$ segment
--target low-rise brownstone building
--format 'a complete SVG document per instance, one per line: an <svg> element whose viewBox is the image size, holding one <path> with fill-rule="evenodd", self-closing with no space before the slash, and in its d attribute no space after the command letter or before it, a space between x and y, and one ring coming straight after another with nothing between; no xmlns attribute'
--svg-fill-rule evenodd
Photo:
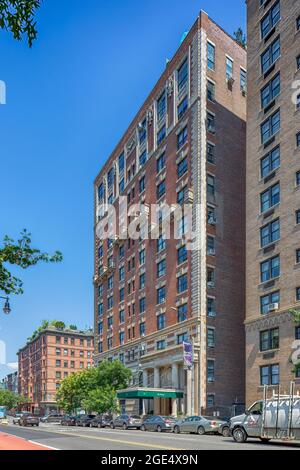
<svg viewBox="0 0 300 470"><path fill-rule="evenodd" d="M70 374L92 367L93 363L94 340L92 331L80 331L68 329L60 329L50 326L39 333L35 338L31 340L22 348L18 351L19 375L19 394L28 398L28 402L24 409L39 414L44 414L50 411L57 409L56 400L56 394L62 380Z"/></svg>
<svg viewBox="0 0 300 470"><path fill-rule="evenodd" d="M245 258L245 149L246 87L246 50L202 11L185 39L95 180L95 361L118 358L133 371L133 388L118 394L128 412L175 414L195 414L207 409L229 416L233 404L244 402L244 376ZM103 203L115 206L118 220L128 217L124 208L119 207L121 197L126 199L128 206L139 203L145 206L188 205L192 208L192 224L198 238L192 251L187 248L184 217L181 226L182 236L176 239L167 236L159 220L159 236L155 239L144 235L135 240L120 232L110 240L99 239L97 225L105 220L107 213ZM187 368L183 358L183 343L193 348L192 364Z"/></svg>

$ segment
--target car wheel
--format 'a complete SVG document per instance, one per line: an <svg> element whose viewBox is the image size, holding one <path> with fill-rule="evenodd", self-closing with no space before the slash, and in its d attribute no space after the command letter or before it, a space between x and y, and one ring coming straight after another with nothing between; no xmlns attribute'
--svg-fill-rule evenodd
<svg viewBox="0 0 300 470"><path fill-rule="evenodd" d="M200 435L204 435L205 433L205 428L203 426L199 426L197 430L197 434Z"/></svg>
<svg viewBox="0 0 300 470"><path fill-rule="evenodd" d="M224 427L222 431L223 438L224 437L226 438L230 436L230 431L229 427Z"/></svg>
<svg viewBox="0 0 300 470"><path fill-rule="evenodd" d="M162 428L159 424L159 426L157 426L157 432L160 433L162 432Z"/></svg>
<svg viewBox="0 0 300 470"><path fill-rule="evenodd" d="M123 424L123 429L124 431L128 429L126 423Z"/></svg>
<svg viewBox="0 0 300 470"><path fill-rule="evenodd" d="M176 434L180 434L180 430L179 426L175 426L174 429L174 433Z"/></svg>
<svg viewBox="0 0 300 470"><path fill-rule="evenodd" d="M239 427L238 427L233 430L233 437L235 441L235 442L240 443L245 443L247 440L247 435L243 428Z"/></svg>
<svg viewBox="0 0 300 470"><path fill-rule="evenodd" d="M110 426L111 429L115 429L115 427L113 423L111 423Z"/></svg>

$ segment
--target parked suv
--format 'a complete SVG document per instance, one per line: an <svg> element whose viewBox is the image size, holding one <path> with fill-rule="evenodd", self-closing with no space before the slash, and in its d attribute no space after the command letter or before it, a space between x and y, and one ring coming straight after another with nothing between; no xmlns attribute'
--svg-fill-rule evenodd
<svg viewBox="0 0 300 470"><path fill-rule="evenodd" d="M59 414L53 414L55 413L44 416L39 420L43 423L60 423L61 421L63 416Z"/></svg>
<svg viewBox="0 0 300 470"><path fill-rule="evenodd" d="M140 429L142 424L142 420L140 416L136 415L131 416L127 415L124 414L119 416L112 420L110 426L112 429L119 428L123 428L124 430L129 429Z"/></svg>
<svg viewBox="0 0 300 470"><path fill-rule="evenodd" d="M25 414L21 416L19 420L19 425L22 426L26 427L29 426L39 426L39 418L36 416L34 416L29 414Z"/></svg>

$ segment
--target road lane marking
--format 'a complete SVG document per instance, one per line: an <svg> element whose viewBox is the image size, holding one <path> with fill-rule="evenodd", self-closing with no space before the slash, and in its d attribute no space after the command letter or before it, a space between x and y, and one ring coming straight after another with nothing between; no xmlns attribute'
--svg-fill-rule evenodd
<svg viewBox="0 0 300 470"><path fill-rule="evenodd" d="M56 451L60 450L60 449L50 446L43 444L42 444L39 442L31 440L26 441L32 444L40 446L50 450L54 450Z"/></svg>

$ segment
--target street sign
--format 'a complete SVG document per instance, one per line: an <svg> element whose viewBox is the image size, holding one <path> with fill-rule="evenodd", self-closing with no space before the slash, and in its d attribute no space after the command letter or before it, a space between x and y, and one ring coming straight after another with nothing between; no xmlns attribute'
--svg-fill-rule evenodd
<svg viewBox="0 0 300 470"><path fill-rule="evenodd" d="M184 342L183 345L183 350L184 368L187 369L191 369L193 365L193 345L190 343Z"/></svg>

